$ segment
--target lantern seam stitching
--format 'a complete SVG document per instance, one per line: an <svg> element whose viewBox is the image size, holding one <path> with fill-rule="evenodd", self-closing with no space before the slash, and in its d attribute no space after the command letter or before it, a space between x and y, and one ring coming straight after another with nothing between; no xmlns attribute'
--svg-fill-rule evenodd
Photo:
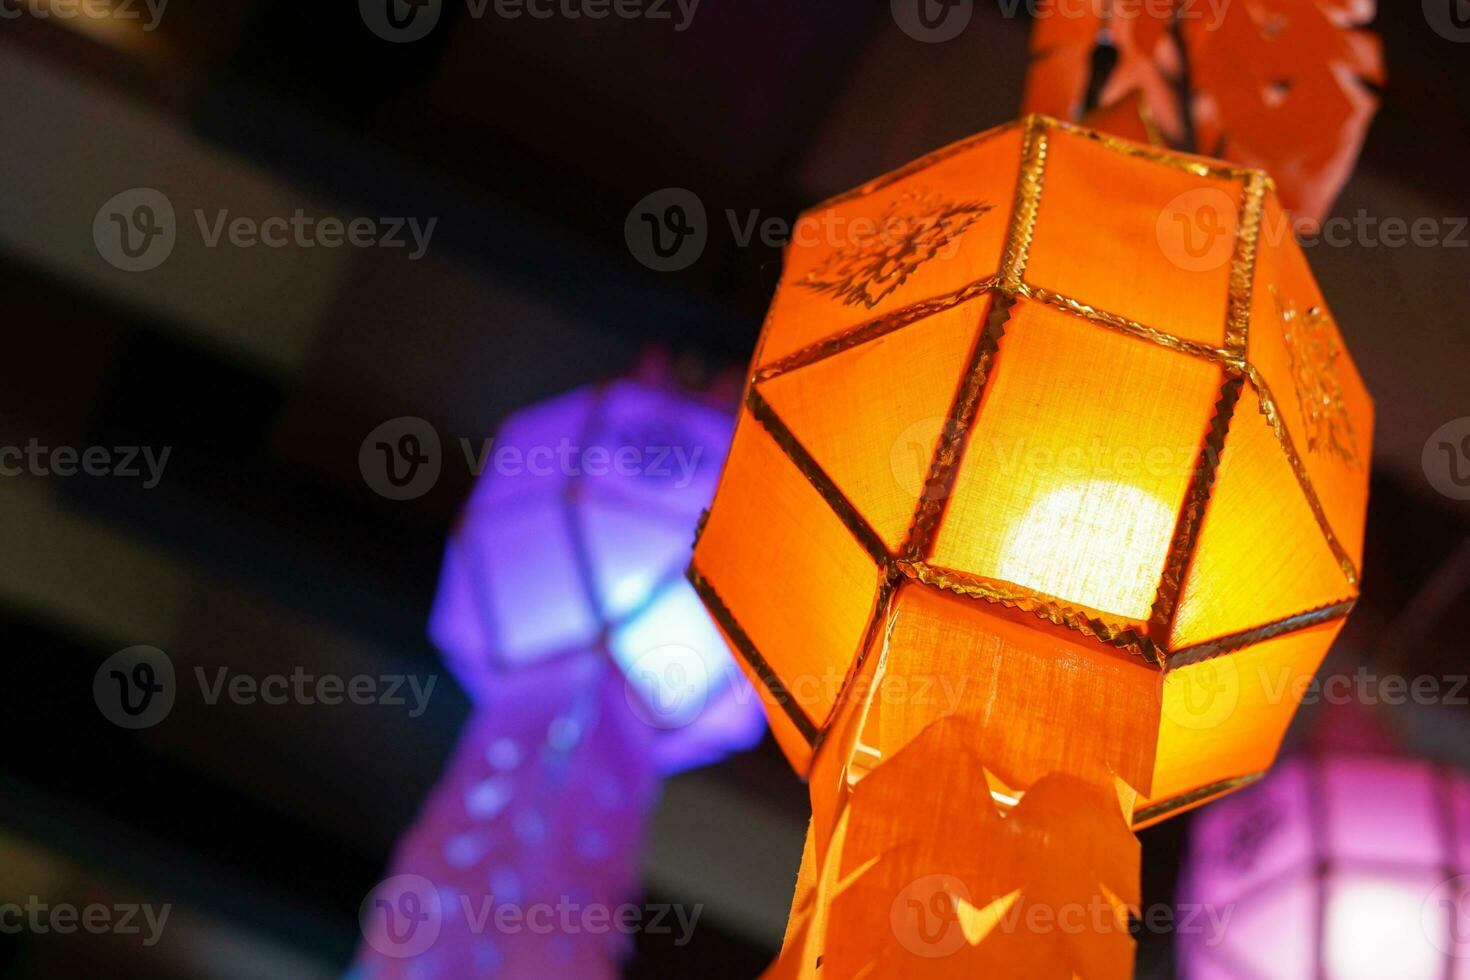
<svg viewBox="0 0 1470 980"><path fill-rule="evenodd" d="M1274 638L1344 619L1354 607L1356 599L1341 600L1281 618L1260 626L1175 650L1168 655L1166 671L1207 661Z"/></svg>
<svg viewBox="0 0 1470 980"><path fill-rule="evenodd" d="M1203 786L1184 794L1147 806L1136 811L1133 816L1133 826L1136 830L1139 825L1190 807L1211 798L1240 788L1255 782L1264 777L1264 772L1258 772L1235 777Z"/></svg>
<svg viewBox="0 0 1470 980"><path fill-rule="evenodd" d="M1225 350L1177 336L1109 311L1103 310L1061 293L1039 286L1023 282L1014 289L1018 296L1037 301L1095 324L1125 335L1238 372L1244 371L1244 360Z"/></svg>
<svg viewBox="0 0 1470 980"><path fill-rule="evenodd" d="M1235 249L1232 258L1229 288L1229 312L1227 317L1225 344L1227 350L1242 359L1246 358L1255 278L1259 255L1258 242L1263 213L1265 189L1259 175L1253 174L1246 178L1238 217Z"/></svg>
<svg viewBox="0 0 1470 980"><path fill-rule="evenodd" d="M940 432L921 493L900 551L909 560L923 560L929 556L967 449L969 435L976 423L984 393L993 374L992 366L1012 313L1014 299L998 289L975 341L946 417L945 429Z"/></svg>
<svg viewBox="0 0 1470 980"><path fill-rule="evenodd" d="M1002 280L1005 289L1014 290L1023 282L1040 208L1047 160L1048 135L1045 116L1028 116L1022 149L1021 170L1018 178L1010 226L1002 256Z"/></svg>
<svg viewBox="0 0 1470 980"><path fill-rule="evenodd" d="M826 722L820 729L813 744L814 751L824 743L852 686L864 667L881 630L890 630L897 617L890 615L892 599L897 592L897 568L891 560L885 560L877 570L880 577L879 586L872 611L866 624L857 654L840 687L832 710Z"/></svg>
<svg viewBox="0 0 1470 980"><path fill-rule="evenodd" d="M946 294L913 303L881 315L802 347L773 361L754 372L753 383L759 384L820 362L843 352L887 336L930 317L973 301L997 285L999 276L990 276L970 283Z"/></svg>
<svg viewBox="0 0 1470 980"><path fill-rule="evenodd" d="M1224 448L1244 381L1241 375L1227 375L1223 380L1213 416L1206 430L1196 459L1190 486L1187 490L1161 574L1149 623L1158 630L1157 641L1166 646L1172 630L1186 576L1196 550L1205 513L1211 499Z"/></svg>
<svg viewBox="0 0 1470 980"><path fill-rule="evenodd" d="M720 627L729 638L736 651L756 675L771 697L782 709L809 747L814 747L820 729L787 688L779 676L772 668L711 583L700 572L695 562L691 561L686 572L686 577Z"/></svg>
<svg viewBox="0 0 1470 980"><path fill-rule="evenodd" d="M1021 586L919 561L901 560L895 563L902 574L924 586L1030 613L1045 621L1071 630L1110 646L1140 657L1150 664L1160 666L1160 654L1157 645L1134 624L1104 619L1072 605Z"/></svg>
<svg viewBox="0 0 1470 980"><path fill-rule="evenodd" d="M1323 507L1314 485L1276 406L1275 400L1265 379L1253 365L1246 361L1245 373L1257 395L1261 413L1266 419L1278 441L1296 478L1311 511L1349 585L1356 591L1360 580L1356 566L1337 538Z"/></svg>
<svg viewBox="0 0 1470 980"><path fill-rule="evenodd" d="M852 535L861 549L878 565L885 563L889 557L886 546L875 531L760 393L758 386L752 386L747 398L747 407L769 435L783 454L798 470Z"/></svg>

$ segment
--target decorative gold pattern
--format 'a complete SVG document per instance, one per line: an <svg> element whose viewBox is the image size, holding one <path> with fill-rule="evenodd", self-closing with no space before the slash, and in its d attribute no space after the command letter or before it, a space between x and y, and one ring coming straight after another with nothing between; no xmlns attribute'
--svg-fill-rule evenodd
<svg viewBox="0 0 1470 980"><path fill-rule="evenodd" d="M1333 455L1354 469L1362 467L1356 448L1356 437L1344 403L1341 383L1338 374L1338 363L1341 353L1335 338L1335 328L1326 312L1315 305L1302 314L1294 302L1284 301L1273 285L1271 291L1285 337L1291 373L1304 422L1308 453Z"/></svg>
<svg viewBox="0 0 1470 980"><path fill-rule="evenodd" d="M924 585L1030 613L1048 622L1065 627L1141 657L1150 664L1158 665L1161 660L1160 652L1154 641L1143 632L1140 624L1104 620L1060 601L1013 584L917 562L900 561L896 563L899 571L907 577Z"/></svg>
<svg viewBox="0 0 1470 980"><path fill-rule="evenodd" d="M954 202L935 192L915 188L905 192L887 207L872 231L854 235L852 240L826 257L796 284L839 299L846 305L863 305L871 310L907 281L916 270L941 254L954 254L965 231L995 206L982 201Z"/></svg>
<svg viewBox="0 0 1470 980"><path fill-rule="evenodd" d="M1152 343L1170 350L1207 360L1233 370L1241 370L1243 361L1225 350L1182 338L1104 310L1090 306L1068 296L1022 282L1014 290L1015 294L1045 303L1101 326Z"/></svg>
<svg viewBox="0 0 1470 980"><path fill-rule="evenodd" d="M1040 119L1053 128L1086 138L1122 154L1155 162L1201 177L1208 177L1236 181L1258 178L1264 182L1264 188L1274 191L1276 186L1267 173L1261 170L1223 165L1206 158L1188 156L1134 143L1069 122L1042 115L1031 115L1027 120Z"/></svg>
<svg viewBox="0 0 1470 980"><path fill-rule="evenodd" d="M1022 283L1029 258L1044 180L1047 150L1047 134L1044 121L1038 117L1030 117L1027 121L1023 144L1021 166L1003 265L1003 280L1007 289L1016 290Z"/></svg>

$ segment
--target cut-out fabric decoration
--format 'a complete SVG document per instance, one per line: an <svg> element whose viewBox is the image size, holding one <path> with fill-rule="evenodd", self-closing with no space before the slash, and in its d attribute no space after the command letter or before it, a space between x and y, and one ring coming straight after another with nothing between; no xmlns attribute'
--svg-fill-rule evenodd
<svg viewBox="0 0 1470 980"><path fill-rule="evenodd" d="M1216 5L1178 0L1174 3L1116 0L1111 4L1072 4L1057 0L1039 7L1031 42L1033 58L1024 101L1024 110L1080 119L1091 91L1105 104L1137 92L1171 144L1268 171L1279 185L1283 204L1310 229L1325 217L1355 164L1379 100L1368 86L1385 82L1379 38L1361 28L1375 17L1375 0L1254 0ZM1093 78L1099 50L1111 54L1112 68L1103 78ZM1093 123L1112 132L1102 119Z"/></svg>
<svg viewBox="0 0 1470 980"><path fill-rule="evenodd" d="M428 906L426 897L374 894L364 906L360 967L365 977L612 976L627 936L615 928L500 928L496 914L522 917L562 900L595 917L614 912L636 895L637 850L660 776L705 764L758 742L766 729L761 706L683 574L700 511L709 502L728 444L731 423L724 410L656 385L626 380L573 392L511 416L484 453L485 469L447 547L429 632L477 709L455 760L397 851L391 876L379 890L400 891L416 882L438 896L438 938L421 948L396 939Z"/></svg>
<svg viewBox="0 0 1470 980"><path fill-rule="evenodd" d="M1387 755L1331 754L1296 758L1282 764L1269 778L1195 818L1186 867L1179 888L1180 908L1201 909L1201 930L1179 930L1177 950L1182 975L1195 980L1253 977L1269 980L1321 977L1331 980L1390 977L1400 980L1440 980L1470 976L1470 782L1462 773L1420 761Z"/></svg>
<svg viewBox="0 0 1470 980"><path fill-rule="evenodd" d="M1262 240L1260 227L1281 208L1263 173L1121 140L1044 117L1030 117L939 151L803 215L761 340L726 468L688 574L766 702L773 732L795 768L810 779L814 817L785 950L772 975L797 977L902 962L905 975L968 976L1004 947L1010 975L1125 976L1132 946L1101 916L1080 932L1002 929L1009 911L1089 904L1098 893L1123 910L1136 894L1136 848L1122 847L1129 826L1145 826L1254 781L1271 764L1300 695L1356 599L1373 417L1371 403L1294 239ZM843 244L802 229L847 227L886 210L917 186L957 199L1012 202L970 224L944 257L923 264L867 314L800 285ZM897 896L873 897L904 877L949 882L913 906L952 910L964 939L943 955L905 950L899 928L876 928ZM1304 411L1279 297L1309 311L1330 345L1330 410ZM1126 874L1101 858L1067 862L1065 855L1132 855ZM938 831L957 796L970 822ZM1032 837L1068 843L1051 852L1029 848ZM1350 461L1323 431L1352 444ZM1066 800L1067 822L1045 800Z"/></svg>

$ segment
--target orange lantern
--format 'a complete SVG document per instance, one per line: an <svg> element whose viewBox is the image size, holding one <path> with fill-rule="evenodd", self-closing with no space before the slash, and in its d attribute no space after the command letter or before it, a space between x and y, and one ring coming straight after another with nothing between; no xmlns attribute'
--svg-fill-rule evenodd
<svg viewBox="0 0 1470 980"><path fill-rule="evenodd" d="M766 701L773 730L794 768L810 778L815 818L780 971L795 976L890 968L946 977L1001 962L1007 975L1127 975L1127 932L1049 942L1004 928L1013 910L1069 895L1097 895L1121 920L1137 899L1137 843L1128 832L1248 783L1269 767L1301 693L1355 601L1365 513L1373 408L1265 175L1032 116L951 146L812 209L798 222L755 358L732 450L695 549L689 576ZM945 910L941 956L915 918L927 905Z"/></svg>

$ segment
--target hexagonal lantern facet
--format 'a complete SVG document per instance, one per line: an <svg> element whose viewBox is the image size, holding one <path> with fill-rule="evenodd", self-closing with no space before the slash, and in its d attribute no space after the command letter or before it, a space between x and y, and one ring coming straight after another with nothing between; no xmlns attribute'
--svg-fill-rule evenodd
<svg viewBox="0 0 1470 980"><path fill-rule="evenodd" d="M1149 757L1110 762L1141 794L1134 820L1144 824L1248 781L1270 765L1300 693L1357 597L1373 407L1264 174L1115 139L1033 116L946 148L807 212L798 223L757 353L727 466L697 546L689 576L767 702L774 730L793 765L804 773L860 667L884 644L920 643L981 676L1018 641L1049 652L1033 686L998 682L991 695L1019 716L1053 705L1115 698L1121 711L1145 711ZM1103 673L1054 669L1070 657L1107 665ZM1034 774L1011 772L1002 781L1021 790ZM1074 735L1107 743L1105 731Z"/></svg>

